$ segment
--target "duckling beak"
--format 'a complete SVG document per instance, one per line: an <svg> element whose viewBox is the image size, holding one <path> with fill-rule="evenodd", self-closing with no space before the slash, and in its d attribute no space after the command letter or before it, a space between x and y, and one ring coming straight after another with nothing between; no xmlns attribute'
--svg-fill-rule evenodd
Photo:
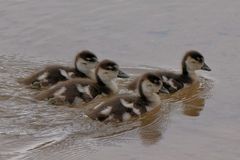
<svg viewBox="0 0 240 160"><path fill-rule="evenodd" d="M121 78L129 78L129 75L128 75L121 70L119 70L118 77Z"/></svg>
<svg viewBox="0 0 240 160"><path fill-rule="evenodd" d="M163 85L160 89L160 93L164 93L169 94L170 93Z"/></svg>
<svg viewBox="0 0 240 160"><path fill-rule="evenodd" d="M205 63L204 64L201 68L202 70L211 71L210 67Z"/></svg>

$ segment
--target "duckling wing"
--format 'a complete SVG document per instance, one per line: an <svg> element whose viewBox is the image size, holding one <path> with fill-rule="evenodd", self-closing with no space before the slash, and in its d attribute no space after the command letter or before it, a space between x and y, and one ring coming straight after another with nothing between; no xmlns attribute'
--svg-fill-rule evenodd
<svg viewBox="0 0 240 160"><path fill-rule="evenodd" d="M79 78L74 78L76 79L66 80L68 81L58 82L58 83L47 90L40 92L35 98L39 100L42 100L54 97L65 97L65 100L71 104L74 102L75 98L80 98L84 101L87 102L93 99L95 97L93 97L86 91L86 87L92 86L95 82L90 80Z"/></svg>
<svg viewBox="0 0 240 160"><path fill-rule="evenodd" d="M59 82L59 83L54 86L53 86L50 88L46 90L42 91L40 91L40 93L33 97L38 100L43 100L53 97L54 93L55 93L63 87L64 87L64 83L63 82Z"/></svg>
<svg viewBox="0 0 240 160"><path fill-rule="evenodd" d="M93 99L94 98L98 95L102 93L99 88L98 83L97 85L96 81L88 79L82 78L75 78L71 80L67 80L70 81L71 81L76 84L75 85L79 92L82 92L80 93L85 94L85 97L89 97Z"/></svg>
<svg viewBox="0 0 240 160"><path fill-rule="evenodd" d="M102 121L109 121L113 120L122 121L127 120L133 116L132 107L133 109L134 101L135 97L130 97L126 95L124 96L118 96L111 99L98 105L91 109L86 112L86 115L92 119Z"/></svg>
<svg viewBox="0 0 240 160"><path fill-rule="evenodd" d="M162 76L163 82L163 87L164 87L170 92L168 93L173 93L183 88L184 87L184 83L181 79L181 75L177 73L169 72L156 72L156 74L160 76L161 78Z"/></svg>
<svg viewBox="0 0 240 160"><path fill-rule="evenodd" d="M29 76L25 78L18 80L18 82L26 85L29 85L36 81L38 78L39 77L42 75L44 75L45 71L46 70L41 70L37 72L32 74Z"/></svg>
<svg viewBox="0 0 240 160"><path fill-rule="evenodd" d="M63 66L57 65L59 66L49 66L46 68L54 73L52 74L66 79L79 78L88 78L88 76L83 73L78 71L77 69L73 67L69 67Z"/></svg>
<svg viewBox="0 0 240 160"><path fill-rule="evenodd" d="M71 74L74 74L74 68L58 65L54 65L52 66L47 66L45 69L49 74L47 78L47 79L50 85L51 84L55 84L60 81L64 81L70 79L71 79Z"/></svg>
<svg viewBox="0 0 240 160"><path fill-rule="evenodd" d="M50 65L52 66L47 66L43 69L38 71L27 77L22 80L18 81L21 83L26 84L24 85L29 85L37 81L45 81L47 83L52 85L57 83L59 81L67 80L68 78L68 74L69 72L73 72L75 70L72 68L59 65Z"/></svg>
<svg viewBox="0 0 240 160"><path fill-rule="evenodd" d="M67 87L66 94L66 99L69 103L73 103L75 99L75 98L79 98L83 100L84 102L88 102L90 101L98 95L96 94L94 94L94 87L96 83L95 81L89 79L79 78L74 78L76 79L67 80L66 83L68 83L66 87Z"/></svg>

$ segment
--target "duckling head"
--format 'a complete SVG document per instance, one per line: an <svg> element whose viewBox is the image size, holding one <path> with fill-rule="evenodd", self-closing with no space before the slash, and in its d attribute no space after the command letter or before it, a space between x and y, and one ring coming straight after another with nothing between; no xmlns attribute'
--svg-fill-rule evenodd
<svg viewBox="0 0 240 160"><path fill-rule="evenodd" d="M106 59L106 60L101 61L97 66L95 73L98 81L100 80L101 81L106 84L106 83L110 82L118 77L119 72L119 68L118 64L113 61L109 60Z"/></svg>
<svg viewBox="0 0 240 160"><path fill-rule="evenodd" d="M87 50L83 50L85 51L82 51L76 55L75 62L75 66L77 70L86 74L87 74L93 69L97 66L98 62L98 60L97 56L93 53Z"/></svg>
<svg viewBox="0 0 240 160"><path fill-rule="evenodd" d="M162 88L163 87L162 78L158 76L153 73L147 73L143 75L142 76L139 81L138 83L138 87L140 96L149 97L150 97L154 94L160 93L159 92Z"/></svg>
<svg viewBox="0 0 240 160"><path fill-rule="evenodd" d="M198 51L192 50L190 51L188 51L185 55L182 61L183 74L193 73L194 71L198 70L202 70L211 71L210 67L205 63L204 58Z"/></svg>

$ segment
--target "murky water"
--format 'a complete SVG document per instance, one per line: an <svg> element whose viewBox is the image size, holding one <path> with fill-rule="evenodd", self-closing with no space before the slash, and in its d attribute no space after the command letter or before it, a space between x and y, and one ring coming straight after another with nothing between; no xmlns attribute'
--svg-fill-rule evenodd
<svg viewBox="0 0 240 160"><path fill-rule="evenodd" d="M199 159L223 160L227 159L236 160L240 158L240 129L239 70L240 50L239 46L240 40L240 22L238 22L240 2L232 0L204 0L196 2L189 0L178 1L148 0L150 1L132 0L79 1L49 0L9 0L0 2L0 128L0 159L22 160L63 159L75 160L80 159L124 159L128 160L141 159L155 160L160 159ZM178 70L182 55L186 50L195 49L203 53L207 63L212 69L210 73L199 72L200 82L192 85L185 89L171 96L161 96L163 101L161 107L146 115L141 119L119 124L102 124L83 117L84 110L103 100L100 98L87 105L79 107L53 106L46 103L33 100L32 97L37 91L29 89L17 83L17 79L25 76L47 64L63 64L70 65L76 52L83 49L89 49L96 53L100 59L107 58L117 61L125 70L133 76L145 71L160 68ZM119 80L120 86L124 86L128 82Z"/></svg>

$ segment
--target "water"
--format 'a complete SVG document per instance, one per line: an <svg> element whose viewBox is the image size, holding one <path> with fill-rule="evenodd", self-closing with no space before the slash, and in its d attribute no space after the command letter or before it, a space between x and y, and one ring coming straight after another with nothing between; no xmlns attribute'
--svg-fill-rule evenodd
<svg viewBox="0 0 240 160"><path fill-rule="evenodd" d="M238 19L240 2L232 0L210 0L194 1L188 0L176 1L151 0L147 1L139 0L117 0L93 1L35 0L9 0L0 2L0 90L0 159L23 160L40 159L68 159L72 160L83 159L125 159L129 160L140 159L166 159L170 160L181 159L211 160L239 159L240 128L239 73L240 66L239 61L240 23ZM179 70L180 62L185 50L196 49L203 53L207 64L211 67L212 72L199 72L200 82L172 96L162 96L163 101L162 107L155 110L139 120L118 124L103 124L86 119L83 115L84 110L98 103L101 99L96 100L87 106L71 108L64 106L53 106L46 103L34 101L31 96L38 92L31 90L17 83L17 78L23 77L42 67L47 64L57 63L71 65L76 52L83 49L89 49L97 54L100 59L108 58L116 61L128 72L133 76L146 70L160 68L165 68L171 70ZM126 82L121 81L119 85L124 86Z"/></svg>

